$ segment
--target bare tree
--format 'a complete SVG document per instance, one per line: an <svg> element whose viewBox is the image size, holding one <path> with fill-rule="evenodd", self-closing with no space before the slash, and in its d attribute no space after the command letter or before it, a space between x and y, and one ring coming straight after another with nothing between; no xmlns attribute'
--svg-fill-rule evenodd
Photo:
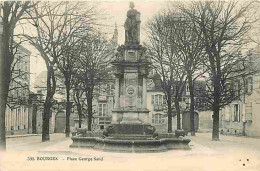
<svg viewBox="0 0 260 171"><path fill-rule="evenodd" d="M66 137L69 137L70 135L70 112L71 108L70 95L70 91L72 87L73 81L73 73L75 72L74 69L76 69L75 65L74 65L77 59L77 51L74 47L74 45L71 41L71 44L66 45L62 46L66 49L63 54L57 61L57 65L59 69L59 70L62 74L63 75L66 92L66 124L65 131Z"/></svg>
<svg viewBox="0 0 260 171"><path fill-rule="evenodd" d="M71 38L75 34L79 31L78 25L83 26L82 22L83 23L93 15L91 12L93 8L85 8L82 13L81 3L63 2L42 2L33 8L33 10L30 14L31 18L29 21L34 28L33 35L26 34L25 36L34 47L38 50L45 62L47 70L47 93L45 101L44 106L42 137L42 141L49 141L49 125L50 111L52 104L56 88L56 81L54 71L57 64L58 59L64 55L66 49L63 45L69 42Z"/></svg>
<svg viewBox="0 0 260 171"><path fill-rule="evenodd" d="M86 97L87 103L88 130L91 131L92 129L92 120L93 116L92 109L93 103L92 105L94 94L94 88L99 84L102 79L107 78L107 66L109 65L111 53L108 48L108 43L98 34L90 33L86 33L82 38L82 42L83 46L81 47L85 50L83 52L80 56L78 66L80 69L78 75L81 75L77 78L80 79L82 84L81 85L80 89L84 90L84 93Z"/></svg>
<svg viewBox="0 0 260 171"><path fill-rule="evenodd" d="M64 42L63 48L65 49L63 54L59 57L57 61L57 65L59 70L62 74L63 75L66 92L66 130L65 128L66 137L69 137L70 131L70 118L71 103L70 96L71 96L70 92L75 85L73 97L75 101L79 114L80 117L82 117L82 109L81 105L80 100L82 96L82 92L81 91L77 89L78 84L81 84L77 78L79 71L78 63L79 57L84 51L84 47L82 43L80 32L83 28L84 26L84 31L87 31L87 27L86 23L82 21L81 25L75 26L74 25L75 29L78 29L78 33L72 37L70 38L68 42Z"/></svg>
<svg viewBox="0 0 260 171"><path fill-rule="evenodd" d="M182 55L179 50L179 49L175 47L174 41L176 40L175 34L176 35L174 24L175 20L175 16L168 11L161 14L156 15L148 24L148 33L149 43L146 45L148 53L151 56L153 69L160 75L161 84L161 88L163 89L166 99L168 110L168 132L172 132L172 103L174 99L175 108L177 116L177 129L181 129L180 114L181 112L179 103L185 86L186 78L185 76L186 74L184 67L185 63L183 63Z"/></svg>
<svg viewBox="0 0 260 171"><path fill-rule="evenodd" d="M212 140L219 140L219 111L221 107L231 102L232 100L230 90L227 85L227 78L232 74L243 71L245 68L243 64L245 60L244 56L238 55L241 48L245 42L245 36L251 26L252 20L251 22L252 17L248 15L251 8L254 3L253 1L247 2L242 4L238 1L208 1L202 2L198 1L187 4L183 4L179 6L181 10L189 16L191 21L202 31L203 41L208 60L203 64L209 71L210 80L207 93L207 99L213 111L213 125Z"/></svg>
<svg viewBox="0 0 260 171"><path fill-rule="evenodd" d="M23 1L4 1L6 2L1 2L0 6L1 16L1 23L3 27L1 38L1 54L0 62L1 66L0 75L0 114L0 150L5 150L6 148L5 131L5 113L7 101L9 87L11 79L11 66L13 62L14 58L13 48L14 38L14 30L18 22L23 19L25 12L32 7L32 6L29 1L21 2Z"/></svg>
<svg viewBox="0 0 260 171"><path fill-rule="evenodd" d="M183 65L181 65L185 71L188 83L188 87L190 95L190 105L189 109L190 115L190 127L191 135L195 135L195 126L194 113L195 107L194 88L194 81L202 74L198 71L202 70L202 65L204 58L203 49L202 34L201 30L196 27L196 25L190 21L188 16L184 15L184 13L173 8L170 13L172 17L172 21L169 23L174 30L174 36L172 36L172 41L175 48L177 52L181 53L180 59Z"/></svg>

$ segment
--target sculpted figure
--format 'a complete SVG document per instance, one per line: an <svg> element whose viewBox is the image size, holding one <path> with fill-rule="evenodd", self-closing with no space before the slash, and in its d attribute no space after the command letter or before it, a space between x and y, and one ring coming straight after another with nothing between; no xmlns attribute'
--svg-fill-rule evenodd
<svg viewBox="0 0 260 171"><path fill-rule="evenodd" d="M134 3L132 2L131 1L129 6L130 8L127 13L127 18L124 25L125 29L125 42L126 44L130 44L134 43L135 44L139 44L140 25L140 12L139 12L135 9L134 8Z"/></svg>

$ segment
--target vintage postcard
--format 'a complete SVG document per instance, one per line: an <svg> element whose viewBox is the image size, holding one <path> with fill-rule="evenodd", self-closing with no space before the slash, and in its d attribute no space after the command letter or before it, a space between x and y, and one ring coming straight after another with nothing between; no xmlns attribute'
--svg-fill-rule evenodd
<svg viewBox="0 0 260 171"><path fill-rule="evenodd" d="M260 170L260 11L260 1L249 0L211 1L190 1L142 0L138 1L120 0L90 0L88 1L0 1L0 8L0 171L56 170L123 171L169 171L173 170L188 171L225 171Z"/></svg>

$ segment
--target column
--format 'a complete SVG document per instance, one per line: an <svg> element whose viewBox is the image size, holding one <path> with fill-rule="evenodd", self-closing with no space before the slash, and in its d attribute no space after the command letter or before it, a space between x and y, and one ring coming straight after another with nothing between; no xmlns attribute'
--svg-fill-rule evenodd
<svg viewBox="0 0 260 171"><path fill-rule="evenodd" d="M24 129L24 124L25 126L24 121L24 115L25 117L24 112L24 106L22 106L21 109L21 117L22 115L21 120L21 129Z"/></svg>
<svg viewBox="0 0 260 171"><path fill-rule="evenodd" d="M8 107L6 107L5 114L5 128L7 129L5 129L7 132L8 124L7 126L8 120L8 115L9 115L8 111Z"/></svg>
<svg viewBox="0 0 260 171"><path fill-rule="evenodd" d="M120 105L119 102L120 104L119 97L119 78L120 77L116 76L115 83L115 108L119 108L120 106Z"/></svg>
<svg viewBox="0 0 260 171"><path fill-rule="evenodd" d="M142 99L143 97L142 102L143 108L147 108L147 86L146 82L147 84L147 79L145 75L143 75L143 95Z"/></svg>

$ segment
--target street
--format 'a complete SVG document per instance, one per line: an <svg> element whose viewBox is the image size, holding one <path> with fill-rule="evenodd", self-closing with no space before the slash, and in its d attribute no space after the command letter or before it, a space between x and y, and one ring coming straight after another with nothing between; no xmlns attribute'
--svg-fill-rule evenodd
<svg viewBox="0 0 260 171"><path fill-rule="evenodd" d="M197 170L201 171L222 170L248 170L259 170L260 166L260 139L256 138L227 136L221 135L221 141L211 141L211 133L197 133L195 137L186 136L192 140L190 144L192 150L174 150L158 153L147 153L143 154L131 153L114 153L98 151L91 149L73 148L69 148L69 146L72 142L70 138L65 138L65 134L51 134L51 142L41 142L41 136L33 136L13 138L7 138L7 152L1 155L0 162L0 171L13 170L86 170L159 170Z"/></svg>

